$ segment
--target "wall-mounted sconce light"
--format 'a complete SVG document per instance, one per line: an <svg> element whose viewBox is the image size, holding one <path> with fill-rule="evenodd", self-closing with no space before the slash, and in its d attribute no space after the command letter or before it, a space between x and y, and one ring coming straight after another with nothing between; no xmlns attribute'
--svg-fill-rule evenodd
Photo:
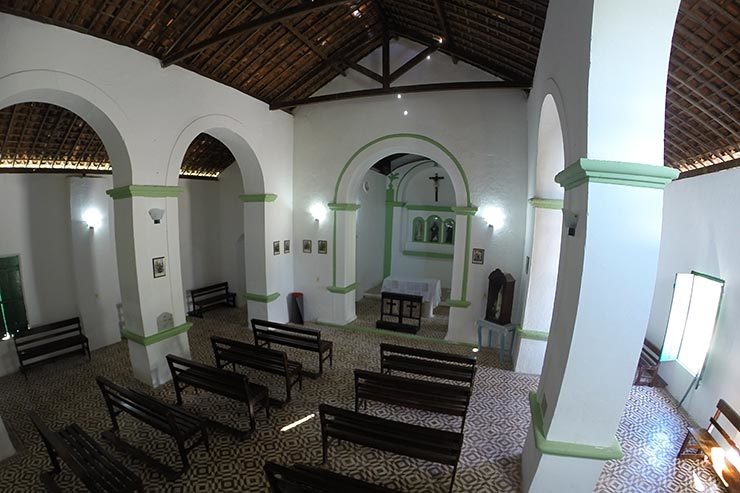
<svg viewBox="0 0 740 493"><path fill-rule="evenodd" d="M316 222L321 222L326 218L327 212L327 208L321 203L315 203L309 208L309 212L313 217Z"/></svg>
<svg viewBox="0 0 740 493"><path fill-rule="evenodd" d="M88 225L89 229L93 229L100 228L103 219L102 215L98 209L91 207L85 210L82 215L82 220Z"/></svg>
<svg viewBox="0 0 740 493"><path fill-rule="evenodd" d="M163 209L153 208L148 211L148 212L154 223L155 224L160 224L165 212Z"/></svg>
<svg viewBox="0 0 740 493"><path fill-rule="evenodd" d="M567 228L568 236L575 236L576 231L578 222L578 215L568 210L563 210L563 225Z"/></svg>
<svg viewBox="0 0 740 493"><path fill-rule="evenodd" d="M495 206L486 206L479 209L478 213L486 222L489 228L493 228L494 230L498 230L502 228L505 224L506 220L506 214L502 208Z"/></svg>

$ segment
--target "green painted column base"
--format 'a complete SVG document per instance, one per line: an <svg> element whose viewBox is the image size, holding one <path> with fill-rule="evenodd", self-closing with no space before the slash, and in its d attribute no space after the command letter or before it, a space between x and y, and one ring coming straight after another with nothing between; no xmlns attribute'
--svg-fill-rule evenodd
<svg viewBox="0 0 740 493"><path fill-rule="evenodd" d="M250 293L248 292L244 294L244 298L249 301L264 303L268 303L272 302L276 300L280 297L280 293L275 292L275 293L263 295L264 294Z"/></svg>
<svg viewBox="0 0 740 493"><path fill-rule="evenodd" d="M345 287L333 286L328 286L327 289L329 292L337 294L346 294L352 291L354 291L357 287L357 283L354 283L350 285Z"/></svg>
<svg viewBox="0 0 740 493"><path fill-rule="evenodd" d="M536 340L543 341L547 341L549 336L549 332L526 330L520 324L516 330L518 336L522 339Z"/></svg>
<svg viewBox="0 0 740 493"><path fill-rule="evenodd" d="M541 409L536 392L530 392L529 399L533 430L536 448L543 454L570 457L603 460L621 459L623 455L620 444L615 438L612 445L607 447L588 445L566 442L552 441L545 438Z"/></svg>
<svg viewBox="0 0 740 493"><path fill-rule="evenodd" d="M446 302L450 307L461 308L468 308L471 304L471 302L464 300L457 300L451 299L446 301Z"/></svg>
<svg viewBox="0 0 740 493"><path fill-rule="evenodd" d="M186 322L184 324L158 332L149 336L146 336L134 333L124 329L122 332L123 337L128 340L144 346L148 346L176 336L188 331L192 327L192 323Z"/></svg>

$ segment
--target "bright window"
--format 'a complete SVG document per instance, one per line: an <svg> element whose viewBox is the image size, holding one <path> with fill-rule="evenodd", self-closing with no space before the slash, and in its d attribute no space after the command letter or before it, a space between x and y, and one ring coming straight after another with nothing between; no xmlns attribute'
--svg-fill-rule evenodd
<svg viewBox="0 0 740 493"><path fill-rule="evenodd" d="M676 360L694 376L700 375L710 348L713 336L724 285L723 280L696 272L689 273L678 273L676 277L666 336L661 357L662 362Z"/></svg>

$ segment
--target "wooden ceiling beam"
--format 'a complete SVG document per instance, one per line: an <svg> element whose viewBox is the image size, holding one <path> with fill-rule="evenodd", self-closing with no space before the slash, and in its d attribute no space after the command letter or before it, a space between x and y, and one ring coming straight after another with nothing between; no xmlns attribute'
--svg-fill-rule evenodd
<svg viewBox="0 0 740 493"><path fill-rule="evenodd" d="M501 89L531 89L531 82L485 81L476 81L474 82L460 82L444 83L422 84L352 91L311 97L297 100L276 102L270 105L270 110L278 110L325 102L397 94L462 90Z"/></svg>
<svg viewBox="0 0 740 493"><path fill-rule="evenodd" d="M320 0L311 3L282 10L244 23L193 45L163 58L161 62L162 67L166 67L183 60L213 45L230 39L234 37L249 34L262 28L315 11L325 10L340 5L350 3L357 0Z"/></svg>
<svg viewBox="0 0 740 493"><path fill-rule="evenodd" d="M408 61L403 65L390 74L390 83L392 83L424 60L433 53L439 49L439 42L430 46L423 50L414 57Z"/></svg>
<svg viewBox="0 0 740 493"><path fill-rule="evenodd" d="M389 88L391 83L390 64L390 34L388 30L384 30L383 33L382 58L382 84L385 89Z"/></svg>
<svg viewBox="0 0 740 493"><path fill-rule="evenodd" d="M447 43L450 47L454 46L454 42L451 36L448 22L444 7L441 0L433 0L439 23L442 31L443 41Z"/></svg>
<svg viewBox="0 0 740 493"><path fill-rule="evenodd" d="M735 159L730 161L726 161L722 163L714 164L690 170L681 172L677 179L683 179L707 174L734 168L736 167L740 167L740 159Z"/></svg>

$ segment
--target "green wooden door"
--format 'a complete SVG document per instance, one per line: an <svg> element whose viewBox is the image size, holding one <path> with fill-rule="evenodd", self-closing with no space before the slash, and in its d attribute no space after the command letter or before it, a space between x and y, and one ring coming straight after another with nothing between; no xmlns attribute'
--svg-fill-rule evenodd
<svg viewBox="0 0 740 493"><path fill-rule="evenodd" d="M23 295L21 276L19 264L19 259L16 255L9 257L0 257L0 330L3 336L8 333L13 335L28 328L28 324Z"/></svg>

